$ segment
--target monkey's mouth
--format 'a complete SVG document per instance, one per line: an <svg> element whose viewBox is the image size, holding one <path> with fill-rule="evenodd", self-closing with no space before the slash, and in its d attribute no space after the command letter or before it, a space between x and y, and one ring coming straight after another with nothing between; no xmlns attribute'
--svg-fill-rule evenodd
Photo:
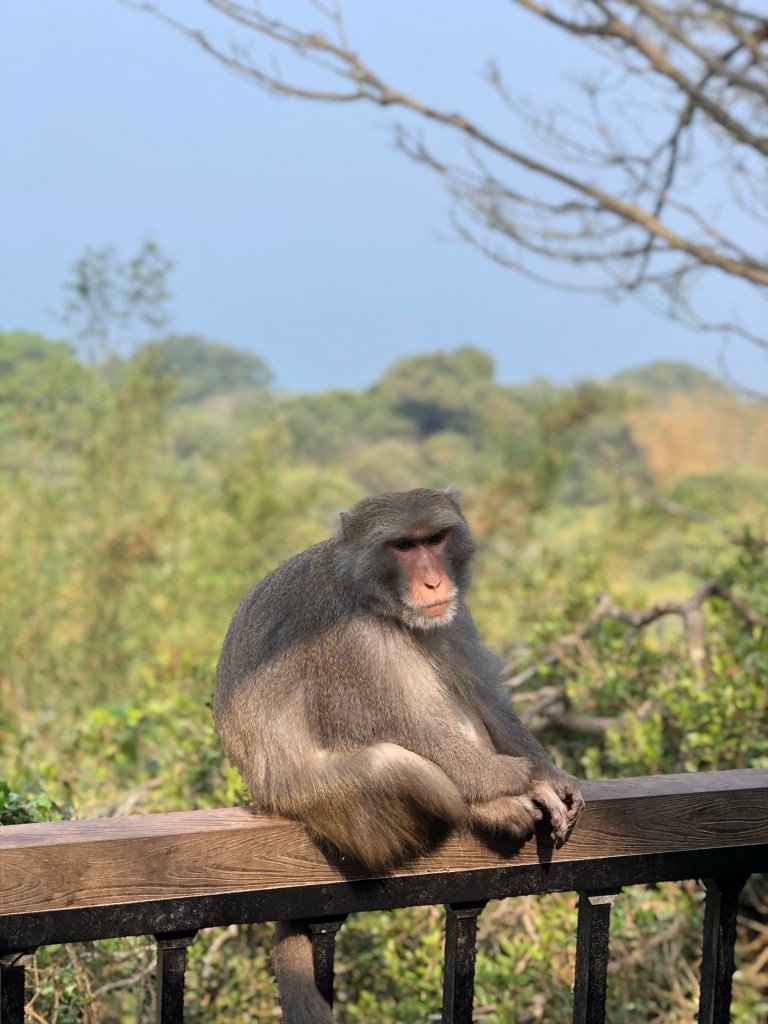
<svg viewBox="0 0 768 1024"><path fill-rule="evenodd" d="M403 611L403 620L406 625L414 629L426 630L441 627L450 623L453 619L458 609L458 597L454 591L449 597L444 597L434 601L422 603L411 600L405 600Z"/></svg>
<svg viewBox="0 0 768 1024"><path fill-rule="evenodd" d="M417 605L414 610L420 614L432 617L441 615L451 607L453 603L451 597L430 603Z"/></svg>

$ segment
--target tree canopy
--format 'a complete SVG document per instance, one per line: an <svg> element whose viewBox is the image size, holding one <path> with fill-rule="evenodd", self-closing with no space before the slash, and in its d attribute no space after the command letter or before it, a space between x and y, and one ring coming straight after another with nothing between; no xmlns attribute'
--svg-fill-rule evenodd
<svg viewBox="0 0 768 1024"><path fill-rule="evenodd" d="M150 341L141 346L134 358L144 361L152 371L171 378L175 383L177 400L183 404L194 402L218 394L231 392L241 388L267 389L272 381L272 374L264 360L252 353L237 349L225 344L213 342L196 335L171 334L162 338Z"/></svg>

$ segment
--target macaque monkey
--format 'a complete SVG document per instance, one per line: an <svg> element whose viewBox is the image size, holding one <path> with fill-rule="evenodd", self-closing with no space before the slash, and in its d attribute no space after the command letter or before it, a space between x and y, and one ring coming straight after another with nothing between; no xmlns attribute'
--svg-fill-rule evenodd
<svg viewBox="0 0 768 1024"><path fill-rule="evenodd" d="M474 545L455 490L417 490L366 497L342 516L338 535L286 561L266 577L240 604L230 625L218 666L214 710L217 731L240 771L257 810L298 820L318 839L379 873L429 849L449 830L462 825L524 841L546 813L554 840L562 842L581 814L583 802L577 781L556 767L516 715L503 684L500 661L484 647L464 600L470 581ZM277 929L273 958L286 1024L333 1024L332 1013L314 985L309 932L301 922L280 922Z"/></svg>

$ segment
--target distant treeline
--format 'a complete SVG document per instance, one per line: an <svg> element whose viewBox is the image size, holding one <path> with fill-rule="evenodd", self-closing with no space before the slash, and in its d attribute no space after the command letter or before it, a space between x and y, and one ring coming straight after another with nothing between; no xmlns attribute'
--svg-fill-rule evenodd
<svg viewBox="0 0 768 1024"><path fill-rule="evenodd" d="M116 306L93 273L74 293L92 298L87 310L88 359L72 345L19 331L0 336L0 825L69 815L88 816L228 805L246 796L213 731L210 708L215 663L232 610L254 582L281 561L336 530L339 512L369 491L458 483L480 552L470 603L484 636L505 658L517 703L559 763L585 777L764 765L768 670L765 511L768 506L768 405L747 404L695 367L655 363L606 380L558 388L541 380L516 388L496 382L491 357L473 347L397 361L371 388L289 396L278 391L262 358L193 336L166 336L122 354L111 347L103 316ZM633 966L611 978L609 1019L691 1020L697 1003L696 978L677 969L696 957L701 931L701 897L693 884L625 893L613 912L612 951ZM441 914L432 908L374 915L349 924L341 933L337 990L340 1021L422 1021L440 1001ZM486 913L475 1000L489 1023L518 1020L520 1006L539 1006L550 1024L569 1021L572 967L561 936L574 934L573 901L567 893L531 904L517 899ZM124 941L40 950L30 992L38 1021L102 1024L153 1016L152 944ZM201 935L190 951L186 1016L194 1022L276 1016L266 925ZM734 1023L753 1024L765 1006L765 938L747 920L740 934L752 946L735 980ZM694 659L680 615L666 615L637 630L620 613L703 593L698 627L707 640ZM644 955L649 944L663 944L665 969ZM751 913L768 898L755 888Z"/></svg>

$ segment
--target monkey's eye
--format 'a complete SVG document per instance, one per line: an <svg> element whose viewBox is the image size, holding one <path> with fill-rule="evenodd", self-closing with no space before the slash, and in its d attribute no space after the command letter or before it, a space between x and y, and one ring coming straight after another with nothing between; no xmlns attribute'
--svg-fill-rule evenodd
<svg viewBox="0 0 768 1024"><path fill-rule="evenodd" d="M436 545L441 543L445 538L447 534L447 528L437 532L427 538L427 543L431 545Z"/></svg>
<svg viewBox="0 0 768 1024"><path fill-rule="evenodd" d="M403 539L392 543L394 548L401 551L406 551L412 549L414 545L414 541L410 539Z"/></svg>

